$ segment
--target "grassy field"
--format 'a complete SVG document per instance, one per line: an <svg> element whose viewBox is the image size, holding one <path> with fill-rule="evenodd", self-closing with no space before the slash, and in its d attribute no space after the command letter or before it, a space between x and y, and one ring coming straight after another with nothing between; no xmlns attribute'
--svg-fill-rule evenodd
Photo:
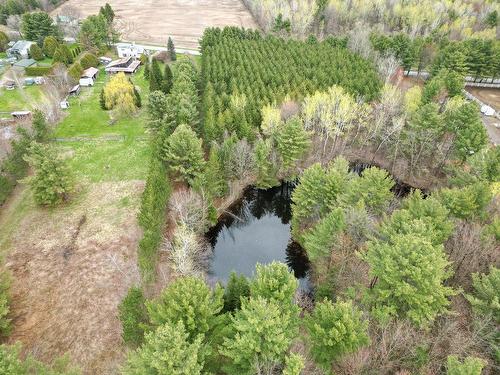
<svg viewBox="0 0 500 375"><path fill-rule="evenodd" d="M4 88L0 88L0 112L8 112L22 110L26 110L33 109L35 105L41 101L43 97L43 90L42 86L33 85L35 86L29 86L22 89L17 88L14 90L5 90Z"/></svg>
<svg viewBox="0 0 500 375"><path fill-rule="evenodd" d="M54 139L64 153L70 155L69 162L76 175L94 182L111 181L136 180L144 179L147 171L149 148L144 126L146 119L145 108L141 108L135 116L121 118L111 121L112 112L101 110L99 103L100 93L105 81L108 77L101 71L98 81L94 87L83 87L80 96L70 98L70 108L67 115L57 126L53 134ZM141 69L132 79L135 85L139 87L142 96L145 102L148 86Z"/></svg>

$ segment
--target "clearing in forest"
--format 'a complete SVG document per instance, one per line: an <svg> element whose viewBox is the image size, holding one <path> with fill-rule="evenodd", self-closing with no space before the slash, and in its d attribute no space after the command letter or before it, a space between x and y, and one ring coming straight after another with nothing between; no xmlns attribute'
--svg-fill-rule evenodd
<svg viewBox="0 0 500 375"><path fill-rule="evenodd" d="M123 40L145 43L166 45L168 37L172 37L176 47L185 48L198 48L198 41L207 27L238 26L249 28L258 28L250 13L239 0L152 0L141 2L130 0L108 0L116 15L116 24ZM81 0L69 0L62 6L55 10L54 14L65 13L65 7L75 11L82 17L98 13L104 2L97 0L90 0L82 2Z"/></svg>

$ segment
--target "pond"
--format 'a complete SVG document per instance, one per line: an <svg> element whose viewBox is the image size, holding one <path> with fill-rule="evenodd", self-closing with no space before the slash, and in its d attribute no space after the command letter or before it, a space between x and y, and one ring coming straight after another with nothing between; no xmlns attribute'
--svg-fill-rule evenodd
<svg viewBox="0 0 500 375"><path fill-rule="evenodd" d="M209 275L211 279L226 283L232 271L252 277L257 263L267 264L273 261L279 261L287 264L299 281L300 289L309 290L310 286L308 278L309 262L306 254L302 247L291 239L290 227L291 213L291 193L294 187L293 183L284 183L280 186L264 190L251 187L246 190L242 199L228 209L228 211L206 235L213 248L213 254L210 264Z"/></svg>

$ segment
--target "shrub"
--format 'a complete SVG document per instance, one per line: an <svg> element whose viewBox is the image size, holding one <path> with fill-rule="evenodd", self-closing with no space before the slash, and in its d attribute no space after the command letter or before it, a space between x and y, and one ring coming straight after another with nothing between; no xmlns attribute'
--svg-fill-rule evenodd
<svg viewBox="0 0 500 375"><path fill-rule="evenodd" d="M9 295L10 279L6 271L0 271L0 337L7 336L10 332L10 319L8 318L10 298Z"/></svg>
<svg viewBox="0 0 500 375"><path fill-rule="evenodd" d="M33 66L25 68L25 72L27 76L44 76L48 75L52 72L53 66Z"/></svg>
<svg viewBox="0 0 500 375"><path fill-rule="evenodd" d="M94 54L87 52L81 57L80 62L80 64L84 70L89 68L92 67L97 67L99 64L99 60Z"/></svg>
<svg viewBox="0 0 500 375"><path fill-rule="evenodd" d="M77 82L78 82L82 74L84 69L82 67L78 62L74 62L68 70L68 74Z"/></svg>
<svg viewBox="0 0 500 375"><path fill-rule="evenodd" d="M43 46L43 51L46 56L50 58L52 58L59 44L56 38L52 36L48 36L44 39Z"/></svg>
<svg viewBox="0 0 500 375"><path fill-rule="evenodd" d="M9 41L9 39L6 33L2 31L0 31L0 52L4 52L7 48Z"/></svg>
<svg viewBox="0 0 500 375"><path fill-rule="evenodd" d="M32 59L39 61L44 59L44 56L41 48L36 44L32 44L30 47L30 49L29 54Z"/></svg>
<svg viewBox="0 0 500 375"><path fill-rule="evenodd" d="M490 270L489 274L472 274L474 293L473 295L466 295L466 297L471 304L473 309L476 314L490 316L500 325L500 269L490 265Z"/></svg>
<svg viewBox="0 0 500 375"><path fill-rule="evenodd" d="M137 287L131 287L119 306L119 315L122 325L123 332L122 333L122 337L127 344L138 345L142 343L144 336L144 329L143 325L147 322L147 312L145 306L145 300L141 288Z"/></svg>
<svg viewBox="0 0 500 375"><path fill-rule="evenodd" d="M473 357L469 357L465 358L463 362L460 362L457 356L451 355L447 357L446 375L481 375L482 370L485 364L485 362L481 359Z"/></svg>

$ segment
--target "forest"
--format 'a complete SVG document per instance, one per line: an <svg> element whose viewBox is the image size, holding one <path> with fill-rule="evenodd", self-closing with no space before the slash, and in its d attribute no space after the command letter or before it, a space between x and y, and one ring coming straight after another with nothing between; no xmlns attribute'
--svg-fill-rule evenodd
<svg viewBox="0 0 500 375"><path fill-rule="evenodd" d="M120 290L105 301L104 289L98 291L102 309L120 323L118 328L93 321L92 332L113 328L119 337L113 364L95 373L147 374L182 375L374 375L396 374L491 375L500 373L500 149L494 143L478 104L466 95L466 82L495 84L500 76L498 4L490 1L381 1L245 0L263 30L251 30L233 26L207 28L200 41L201 56L177 53L170 37L165 52L140 57L141 67L132 77L121 73L107 76L72 109L77 115L50 128L42 110L35 111L31 130L14 143L1 176L9 177L8 196L18 180L27 187L34 205L45 212L70 211L87 197L89 175L77 174L94 156L93 151L54 147L60 126L72 135L76 117L87 125L99 122L97 129L82 127L82 139L92 132L105 136L115 128L125 132L107 142L123 142L127 147L117 163L92 164L91 170L127 173L138 165L144 172L130 177L141 181L132 220L110 233L138 232L128 264L111 254L104 265L82 269L81 276L114 270L127 280L109 287ZM226 281L213 277L214 245L209 232L230 220L236 229L227 233L238 251L237 232L244 226L245 212L236 210L248 191L264 192L288 188L278 205L271 204L249 220L276 213L289 234L287 246L298 248L307 267L307 286L301 285L289 262L274 261L252 264L252 275L232 271ZM33 35L64 67L64 76L78 79L84 67L97 65L97 52L107 53L119 36L113 26L114 12L107 3L99 15L88 17L81 26L75 60L66 45L59 44L56 27L50 35ZM80 368L69 355L40 361L35 350L26 353L20 344L0 344L0 374L93 374L91 367ZM85 208L62 256L66 266L78 245L77 236L88 220L111 206L126 207L134 197L130 194L115 202L106 201L93 211ZM7 341L12 327L9 271L0 273L0 333ZM106 225L121 218L117 211L109 211ZM260 247L268 238L252 238L251 246ZM89 152L82 164L73 160ZM100 252L116 244L111 239ZM30 15L23 15L24 24L30 24ZM134 153L142 146L140 159Z"/></svg>

